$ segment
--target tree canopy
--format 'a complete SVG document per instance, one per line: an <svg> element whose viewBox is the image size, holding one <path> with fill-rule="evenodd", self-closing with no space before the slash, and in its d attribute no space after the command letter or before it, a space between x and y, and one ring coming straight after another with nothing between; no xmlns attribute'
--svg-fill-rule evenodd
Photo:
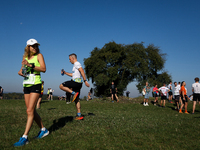
<svg viewBox="0 0 200 150"><path fill-rule="evenodd" d="M134 81L138 81L137 88L141 93L142 88L147 80L151 85L158 84L158 86L161 86L163 82L168 82L171 80L171 76L166 73L168 72L161 72L164 67L166 53L161 53L160 49L152 44L145 48L143 43L136 43L128 45L118 44L114 42L109 42L100 49L96 47L90 52L90 58L84 59L85 71L88 79L91 80L95 87L95 92L96 96L105 95L105 96L109 95L110 91L109 92L112 80L117 87L119 93L121 96L126 89L128 84Z"/></svg>

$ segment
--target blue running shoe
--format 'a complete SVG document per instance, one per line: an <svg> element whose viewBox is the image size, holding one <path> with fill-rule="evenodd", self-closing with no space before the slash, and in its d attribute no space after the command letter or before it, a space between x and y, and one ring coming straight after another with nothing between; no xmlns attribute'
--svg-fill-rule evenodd
<svg viewBox="0 0 200 150"><path fill-rule="evenodd" d="M21 146L25 145L29 143L28 139L24 138L25 137L20 137L20 140L13 145L14 147Z"/></svg>
<svg viewBox="0 0 200 150"><path fill-rule="evenodd" d="M40 139L48 135L49 133L50 132L46 129L45 131L40 131L42 130L39 131L38 136L35 137L38 139Z"/></svg>

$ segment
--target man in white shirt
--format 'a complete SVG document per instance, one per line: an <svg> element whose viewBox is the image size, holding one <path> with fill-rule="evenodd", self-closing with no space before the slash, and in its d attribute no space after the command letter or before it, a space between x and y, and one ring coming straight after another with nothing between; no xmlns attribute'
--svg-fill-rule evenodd
<svg viewBox="0 0 200 150"><path fill-rule="evenodd" d="M80 103L79 99L80 91L81 90L83 81L88 88L90 86L86 79L86 77L83 69L81 65L77 60L77 55L73 53L74 54L70 54L69 57L70 62L74 65L72 71L74 73L70 73L63 71L65 70L61 70L61 74L65 74L72 77L73 78L69 81L64 82L59 86L61 90L65 91L66 92L71 93L73 95L73 99L72 102L75 101L77 112L77 118L76 116L75 120L82 120L83 118L83 116L81 116L81 110ZM83 80L81 79L82 76ZM72 91L71 89L72 87Z"/></svg>
<svg viewBox="0 0 200 150"><path fill-rule="evenodd" d="M193 109L192 114L194 114L196 105L196 102L197 100L200 101L200 87L199 78L197 77L193 80L195 80L195 83L192 84L193 100Z"/></svg>
<svg viewBox="0 0 200 150"><path fill-rule="evenodd" d="M161 102L160 106L162 107L162 102L163 104L163 108L165 108L165 101L167 98L167 94L170 90L165 86L167 84L163 83L163 86L159 88L159 90L161 93Z"/></svg>
<svg viewBox="0 0 200 150"><path fill-rule="evenodd" d="M172 90L172 82L171 80L168 86L168 90L169 88L170 90L168 93L168 99L170 103L173 103L172 100L173 95Z"/></svg>
<svg viewBox="0 0 200 150"><path fill-rule="evenodd" d="M180 92L180 86L177 85L177 82L174 82L174 87L175 85L174 90L174 94L175 102L177 106L177 110L179 110L179 99L180 95L179 90Z"/></svg>

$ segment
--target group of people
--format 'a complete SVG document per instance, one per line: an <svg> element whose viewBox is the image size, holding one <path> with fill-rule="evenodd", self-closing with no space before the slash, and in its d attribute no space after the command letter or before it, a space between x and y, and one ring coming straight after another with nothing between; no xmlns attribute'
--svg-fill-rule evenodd
<svg viewBox="0 0 200 150"><path fill-rule="evenodd" d="M25 145L29 143L28 136L28 134L34 121L36 122L40 129L37 136L36 137L37 139L41 139L49 134L49 132L45 127L42 122L42 120L36 110L36 106L38 102L38 100L41 95L42 84L40 72L46 73L46 66L43 55L40 52L39 48L40 44L34 39L29 39L26 44L26 45L22 61L22 66L18 73L18 74L24 78L23 83L24 99L25 99L27 118L25 130L22 136L18 142L14 143L15 148L16 147ZM84 82L87 87L89 87L90 86L86 79L86 77L83 69L81 65L77 60L77 55L73 53L69 55L69 60L73 65L72 73L69 73L61 69L61 73L72 77L73 78L69 81L64 82L59 86L61 90L71 94L73 98L72 102L75 101L75 103L77 111L77 115L75 119L76 120L81 120L84 118L81 114L81 109L79 97L83 82ZM49 95L50 93L52 91L49 91Z"/></svg>
<svg viewBox="0 0 200 150"><path fill-rule="evenodd" d="M53 94L54 90L52 88L48 88L47 93L47 100L53 100Z"/></svg>
<svg viewBox="0 0 200 150"><path fill-rule="evenodd" d="M174 82L174 88L172 88L172 83L171 80L169 84L167 87L165 83L163 83L163 86L159 88L158 89L157 84L154 86L152 91L153 93L153 97L155 97L154 104L155 105L157 105L161 107L165 107L165 101L167 100L167 96L168 94L168 99L170 103L174 103L172 102L173 98L173 92L174 94L174 99L176 106L177 110L179 113L183 113L183 109L184 107L184 112L185 114L189 114L187 110L188 102L190 98L187 93L187 90L185 81L179 82ZM192 84L192 89L193 95L192 93L193 99L193 105L192 114L194 114L196 106L196 102L199 101L200 101L200 87L199 78L197 77L193 80L195 80L195 83ZM146 84L143 89L144 100L143 105L145 106L149 106L148 103L149 95L150 91L150 87L148 86L148 82L146 82ZM158 103L158 97L161 96L161 100L159 105Z"/></svg>

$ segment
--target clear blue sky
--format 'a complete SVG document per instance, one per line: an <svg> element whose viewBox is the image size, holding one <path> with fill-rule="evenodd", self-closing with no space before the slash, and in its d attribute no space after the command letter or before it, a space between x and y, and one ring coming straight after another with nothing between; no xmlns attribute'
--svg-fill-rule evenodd
<svg viewBox="0 0 200 150"><path fill-rule="evenodd" d="M22 92L22 84L23 78L17 74L21 66L22 57L27 40L34 37L41 44L40 48L41 52L44 56L47 68L46 74L42 74L42 78L45 82L45 92L50 87L55 90L54 95L63 95L64 93L58 88L61 83L71 78L69 77L60 75L60 70L63 68L70 73L72 69L72 65L69 61L68 56L71 53L77 53L79 62L83 65L83 59L90 57L90 53L95 47L102 48L104 44L113 41L122 44L128 44L144 42L146 46L150 44L160 47L163 53L167 53L167 59L164 70L168 72L172 77L173 81L186 81L188 92L191 95L191 85L194 81L194 77L200 77L199 61L200 51L199 45L200 41L200 0L142 0L138 1L134 0L55 0L51 1L47 0L1 0L0 11L0 60L1 64L0 79L0 85L4 88L4 92ZM127 85L130 92L130 97L134 97L139 96L134 83ZM87 95L89 89L84 84L81 96Z"/></svg>

